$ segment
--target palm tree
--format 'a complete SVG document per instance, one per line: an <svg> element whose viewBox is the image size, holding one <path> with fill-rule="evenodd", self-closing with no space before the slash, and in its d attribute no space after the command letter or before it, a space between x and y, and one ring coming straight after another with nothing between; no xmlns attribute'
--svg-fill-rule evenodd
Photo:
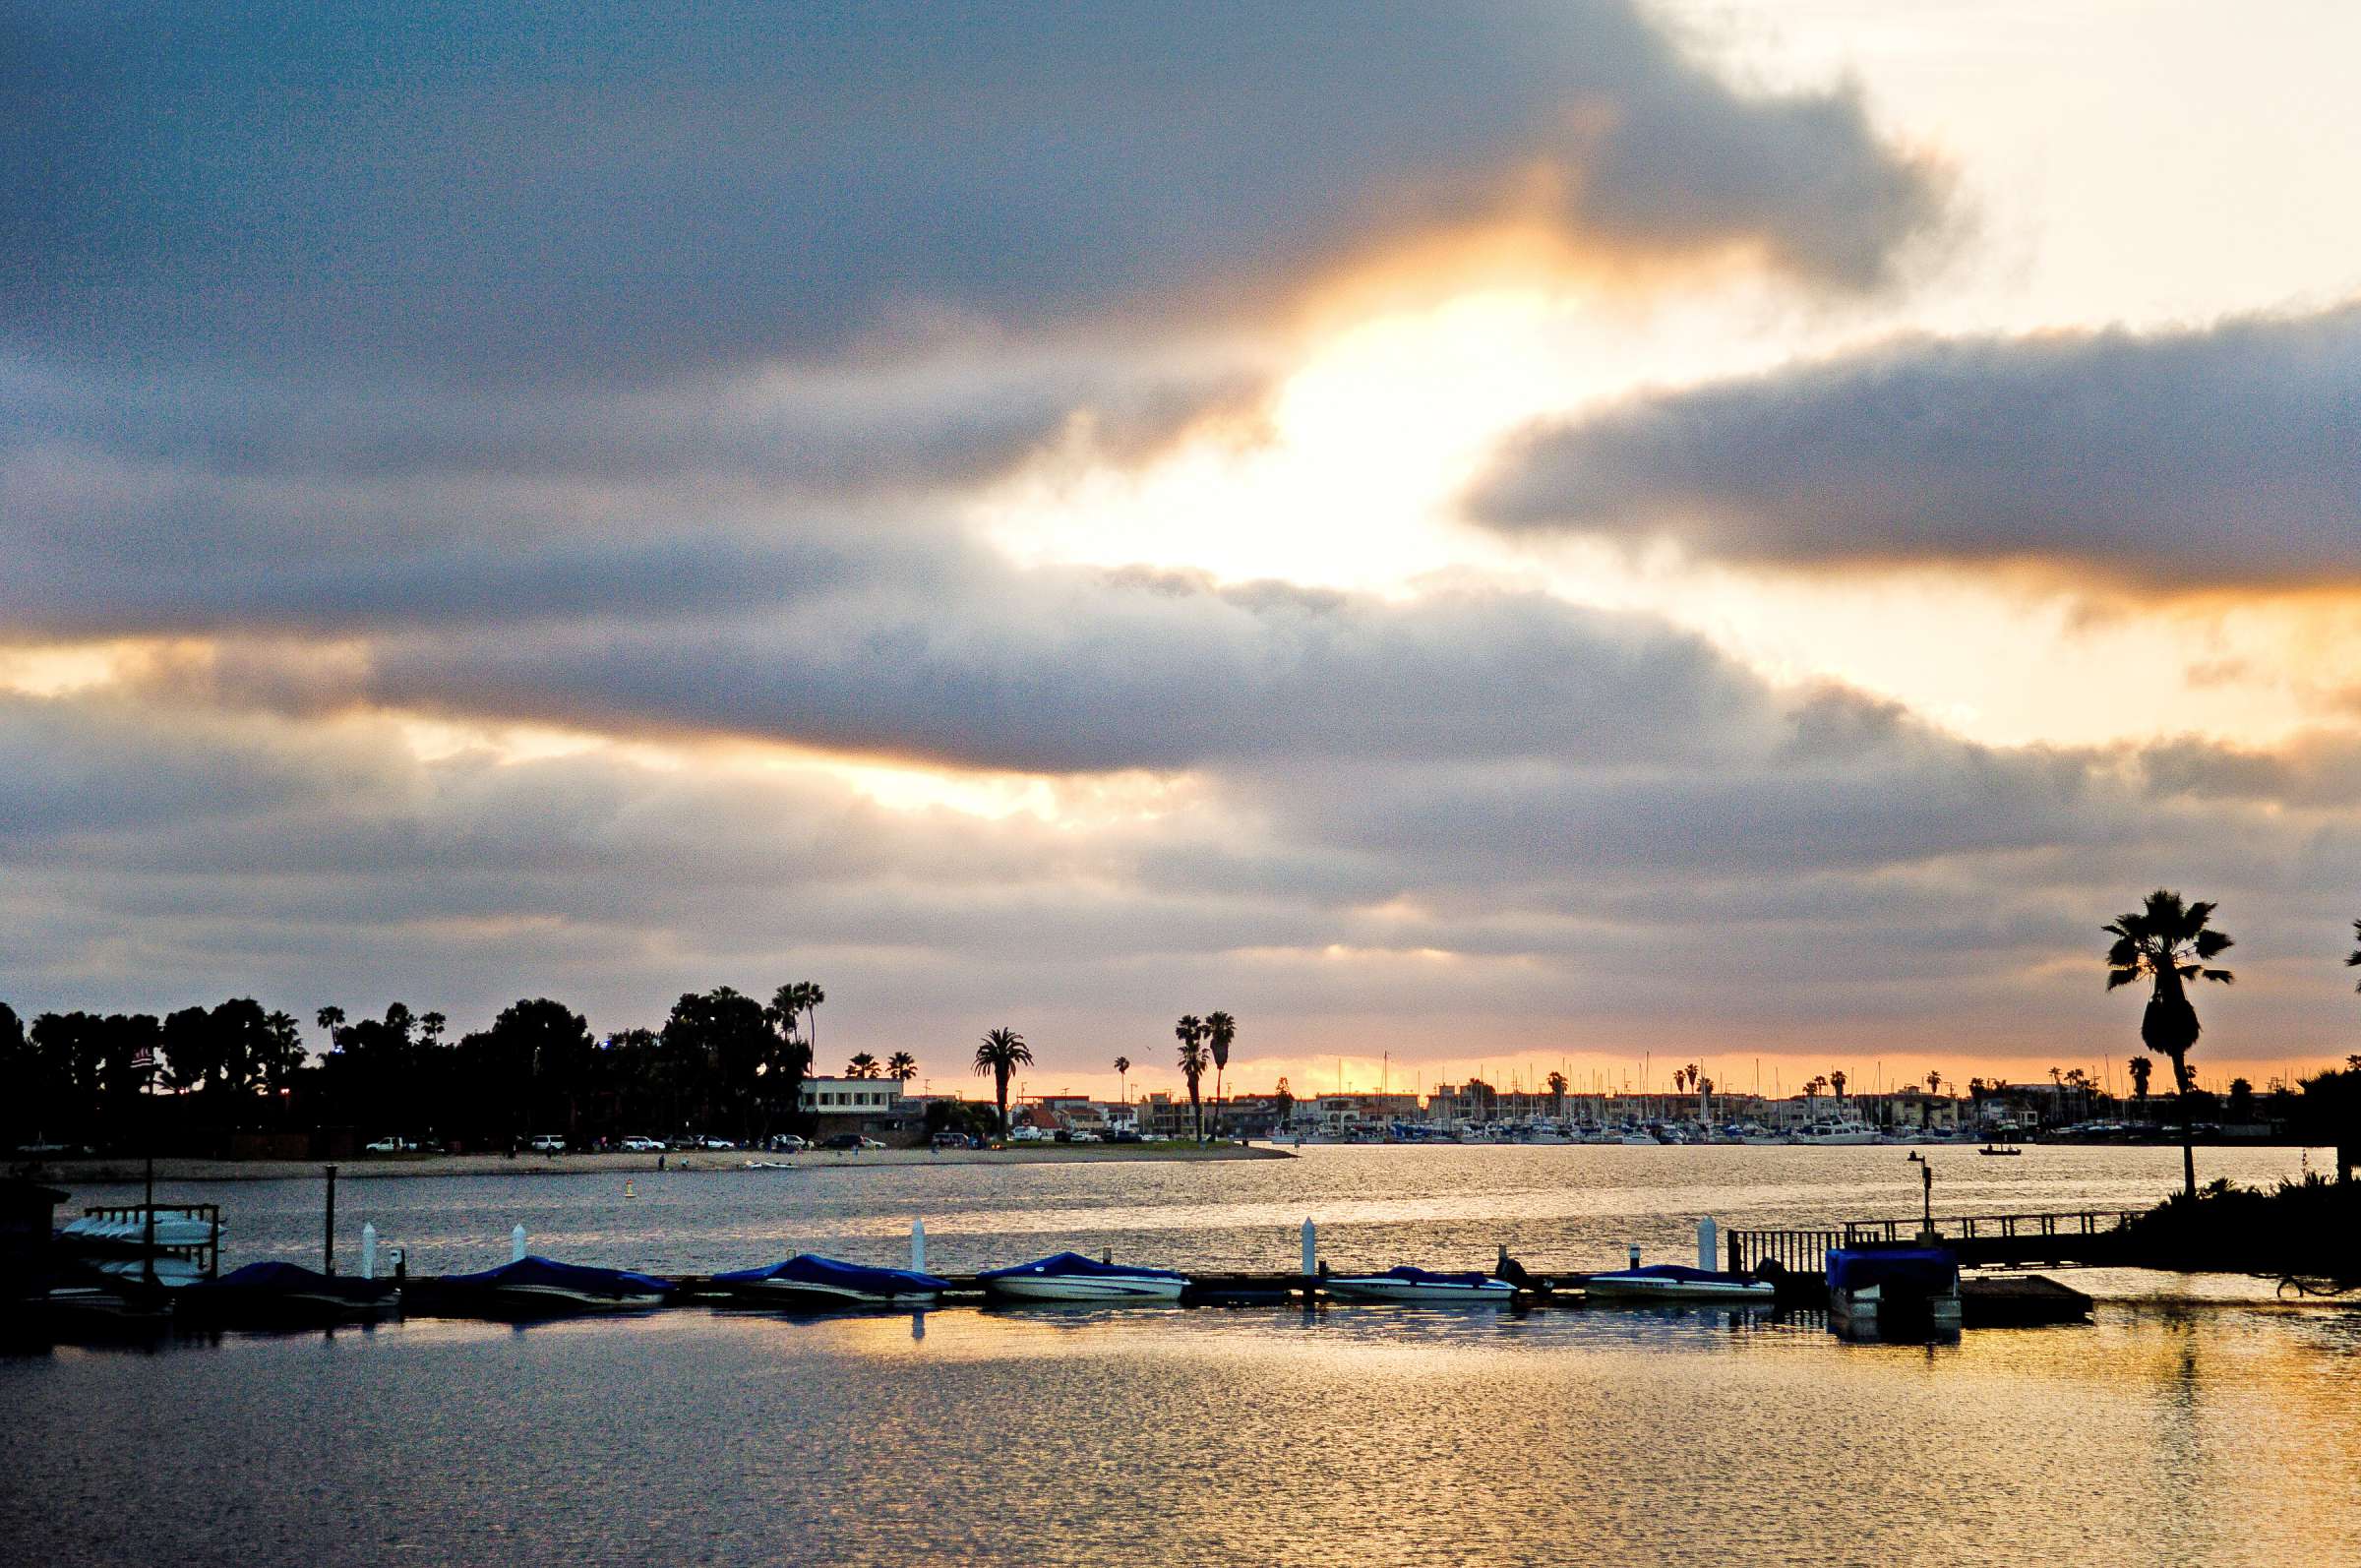
<svg viewBox="0 0 2361 1568"><path fill-rule="evenodd" d="M1113 1064L1119 1075L1119 1090L1121 1095L1123 1104L1127 1107L1127 1073L1132 1065L1126 1056L1118 1055Z"/></svg>
<svg viewBox="0 0 2361 1568"><path fill-rule="evenodd" d="M1939 1070L1930 1070L1927 1074L1925 1080L1930 1097L1940 1093L1943 1076Z"/></svg>
<svg viewBox="0 0 2361 1568"><path fill-rule="evenodd" d="M1204 1136L1203 1115L1200 1093L1201 1078L1211 1062L1203 1044L1203 1025L1192 1016L1183 1016L1176 1030L1176 1035L1181 1042L1179 1060L1188 1088L1197 1142L1202 1143Z"/></svg>
<svg viewBox="0 0 2361 1568"><path fill-rule="evenodd" d="M2361 947L2358 947L2346 957L2345 963L2348 967L2361 966ZM2353 925L2357 940L2361 938L2361 920L2355 920ZM2361 992L2361 983L2357 983L2356 990Z"/></svg>
<svg viewBox="0 0 2361 1568"><path fill-rule="evenodd" d="M855 1055L848 1060L847 1077L859 1079L869 1079L879 1075L879 1064L872 1054L864 1052Z"/></svg>
<svg viewBox="0 0 2361 1568"><path fill-rule="evenodd" d="M1559 1071L1551 1071L1547 1076L1545 1082L1553 1100L1553 1116L1562 1120L1564 1114L1564 1098L1568 1088L1568 1080L1565 1074Z"/></svg>
<svg viewBox="0 0 2361 1568"><path fill-rule="evenodd" d="M1842 1104L1846 1094L1846 1074L1841 1069L1833 1069L1828 1076L1828 1081L1832 1088L1836 1099Z"/></svg>
<svg viewBox="0 0 2361 1568"><path fill-rule="evenodd" d="M990 1072L995 1080L996 1100L1002 1138L1008 1134L1007 1087L1012 1071L1019 1065L1032 1065L1033 1058L1022 1036L1002 1026L984 1036L974 1057L974 1069L978 1076Z"/></svg>
<svg viewBox="0 0 2361 1568"><path fill-rule="evenodd" d="M1215 1103L1217 1110L1217 1133L1224 1105L1222 1079L1237 1031L1236 1019L1225 1011L1218 1010L1209 1013L1203 1021L1217 1078Z"/></svg>
<svg viewBox="0 0 2361 1568"><path fill-rule="evenodd" d="M2197 978L2228 984L2235 978L2229 970L2205 967L2205 963L2234 944L2232 937L2209 925L2215 904L2205 901L2184 904L2179 892L2159 888L2147 896L2142 909L2124 914L2103 930L2115 937L2106 955L2108 991L2146 979L2152 987L2141 1023L2142 1039L2149 1049L2164 1055L2172 1065L2184 1155L2185 1193L2194 1201L2196 1193L2193 1135L2188 1100L2191 1084L2186 1055L2201 1036L2201 1027L2185 986Z"/></svg>
<svg viewBox="0 0 2361 1568"><path fill-rule="evenodd" d="M2152 1059L2145 1055L2137 1055L2129 1059L2128 1068L2137 1099L2144 1102L2149 1095L2149 1086L2152 1073Z"/></svg>
<svg viewBox="0 0 2361 1568"><path fill-rule="evenodd" d="M889 1055L884 1068L884 1075L903 1085L916 1073L917 1063L913 1055L906 1052L895 1052Z"/></svg>
<svg viewBox="0 0 2361 1568"><path fill-rule="evenodd" d="M347 1016L340 1006L330 1005L321 1007L316 1014L316 1022L330 1038L332 1050L335 1048L337 1031L344 1025Z"/></svg>

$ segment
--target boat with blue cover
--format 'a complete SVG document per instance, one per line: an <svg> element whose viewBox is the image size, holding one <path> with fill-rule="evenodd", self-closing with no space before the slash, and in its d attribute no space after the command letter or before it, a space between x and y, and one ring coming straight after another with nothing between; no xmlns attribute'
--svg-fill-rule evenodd
<svg viewBox="0 0 2361 1568"><path fill-rule="evenodd" d="M1773 1281L1747 1275L1665 1264L1607 1271L1584 1276L1582 1283L1586 1297L1642 1301L1688 1301L1728 1304L1776 1304L1777 1287Z"/></svg>
<svg viewBox="0 0 2361 1568"><path fill-rule="evenodd" d="M1947 1248L1832 1248L1826 1253L1825 1269L1830 1326L1840 1333L1859 1335L1927 1333L1940 1336L1959 1333L1963 1318L1957 1256Z"/></svg>
<svg viewBox="0 0 2361 1568"><path fill-rule="evenodd" d="M808 1310L837 1310L849 1308L906 1308L932 1306L951 1283L933 1275L906 1269L872 1267L807 1253L764 1268L734 1271L712 1276L711 1287L736 1304L795 1307Z"/></svg>
<svg viewBox="0 0 2361 1568"><path fill-rule="evenodd" d="M662 1305L676 1292L673 1281L635 1272L562 1263L536 1255L477 1273L412 1281L405 1291L405 1305L411 1312L451 1316L538 1317L638 1311Z"/></svg>
<svg viewBox="0 0 2361 1568"><path fill-rule="evenodd" d="M1320 1284L1332 1297L1348 1300L1427 1303L1459 1302L1504 1304L1514 1299L1515 1286L1507 1280L1480 1272L1450 1273L1428 1271L1406 1265L1375 1275L1323 1275Z"/></svg>
<svg viewBox="0 0 2361 1568"><path fill-rule="evenodd" d="M1067 1251L1034 1261L980 1274L978 1280L992 1297L1007 1299L1054 1301L1082 1301L1178 1300L1190 1282L1187 1275L1170 1270L1115 1264Z"/></svg>
<svg viewBox="0 0 2361 1568"><path fill-rule="evenodd" d="M267 1260L245 1266L215 1280L202 1282L174 1293L174 1314L178 1321L220 1327L300 1326L374 1321L397 1305L397 1292L391 1282L326 1275L286 1261Z"/></svg>

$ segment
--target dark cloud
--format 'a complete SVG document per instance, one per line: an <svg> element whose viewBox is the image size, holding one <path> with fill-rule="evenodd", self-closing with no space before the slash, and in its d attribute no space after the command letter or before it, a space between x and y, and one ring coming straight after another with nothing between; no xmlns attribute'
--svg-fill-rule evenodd
<svg viewBox="0 0 2361 1568"><path fill-rule="evenodd" d="M2361 559L2361 305L2313 316L2231 320L2207 329L2154 334L2057 332L2014 339L1907 340L1863 354L1743 381L1643 397L1577 424L1529 434L1476 497L1476 514L1505 531L1575 530L1630 538L1671 536L1710 556L1804 566L1932 561L2063 563L2115 579L2171 587L2353 578Z"/></svg>
<svg viewBox="0 0 2361 1568"><path fill-rule="evenodd" d="M1541 217L1607 248L1757 249L1776 265L1842 286L1874 284L1938 207L1927 172L1877 141L1850 94L1745 96L1692 64L1625 0L1465 0L1451 4L1104 4L1086 12L908 2L843 7L727 5L654 15L612 4L499 13L349 3L273 16L162 0L96 11L12 5L3 21L13 155L0 182L1 289L10 339L66 357L231 360L274 375L321 365L371 383L412 377L656 381L721 364L833 352L859 337L965 316L1033 327L1131 310L1254 313L1328 266L1404 234L1514 215Z"/></svg>
<svg viewBox="0 0 2361 1568"><path fill-rule="evenodd" d="M1291 758L1308 769L1347 757L1586 755L1709 761L1756 716L1760 688L1701 642L1647 618L1584 611L1539 595L1436 595L1406 605L1262 583L1223 592L1190 577L1074 571L1013 572L977 557L965 578L912 593L890 582L797 604L789 613L645 622L610 618L540 629L529 639L462 630L380 641L366 694L379 701L563 721L602 730L697 730L1012 770L1065 772L1180 768L1237 758Z"/></svg>

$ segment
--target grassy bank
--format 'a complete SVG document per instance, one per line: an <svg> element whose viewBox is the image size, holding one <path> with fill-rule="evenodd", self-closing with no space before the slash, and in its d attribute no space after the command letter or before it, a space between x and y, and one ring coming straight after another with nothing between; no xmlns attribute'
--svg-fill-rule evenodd
<svg viewBox="0 0 2361 1568"><path fill-rule="evenodd" d="M2339 1183L2314 1175L2267 1189L2237 1187L2218 1179L2195 1195L2177 1194L2130 1224L2126 1249L2142 1266L2308 1277L2361 1286L2361 1182Z"/></svg>

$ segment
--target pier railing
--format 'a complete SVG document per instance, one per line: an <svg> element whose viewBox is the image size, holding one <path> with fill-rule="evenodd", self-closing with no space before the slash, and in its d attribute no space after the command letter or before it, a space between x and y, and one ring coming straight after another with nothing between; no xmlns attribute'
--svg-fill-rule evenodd
<svg viewBox="0 0 2361 1568"><path fill-rule="evenodd" d="M1936 1243L1958 1251L1962 1262L2000 1266L2012 1263L2097 1263L2110 1261L2125 1227L2136 1216L2130 1211L2084 1210L2067 1212L1935 1217L1931 1227ZM1820 1273L1830 1248L1912 1244L1928 1230L1927 1222L1917 1217L1844 1222L1840 1227L1764 1230L1731 1230L1726 1233L1728 1267L1740 1272L1771 1261L1794 1272Z"/></svg>

